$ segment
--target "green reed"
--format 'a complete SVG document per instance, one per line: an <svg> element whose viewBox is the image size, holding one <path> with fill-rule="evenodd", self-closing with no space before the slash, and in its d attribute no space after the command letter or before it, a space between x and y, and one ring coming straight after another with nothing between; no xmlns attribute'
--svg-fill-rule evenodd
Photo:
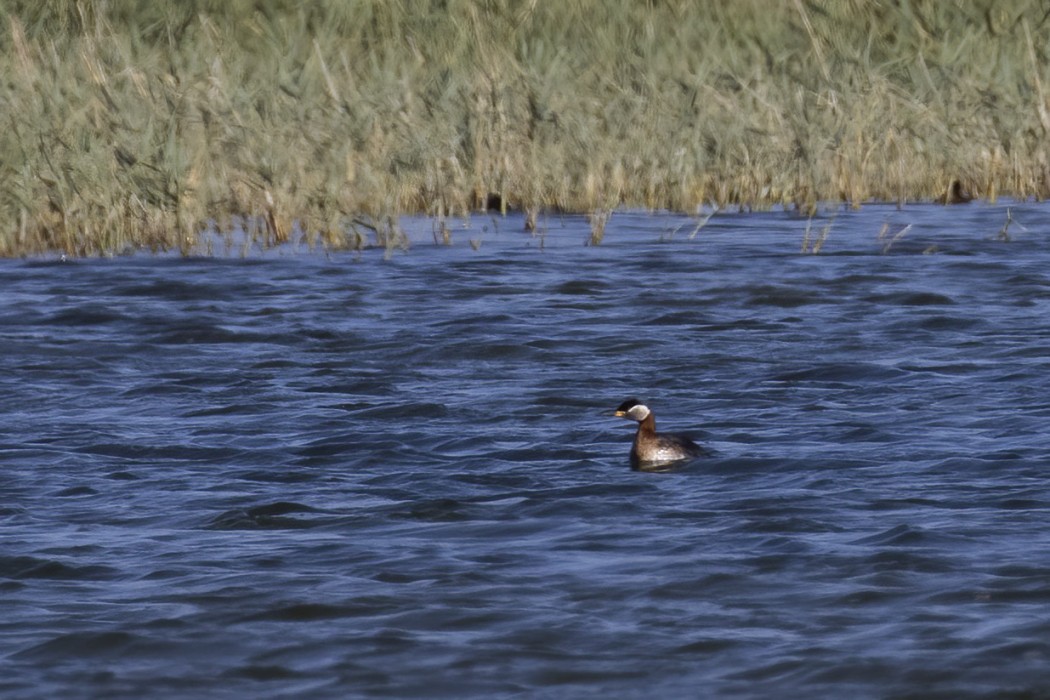
<svg viewBox="0 0 1050 700"><path fill-rule="evenodd" d="M212 253L216 235L234 247L231 231L246 236L249 248L295 240L317 247L404 246L397 216L423 213L439 220L488 207L522 209L533 226L544 209L590 214L596 243L610 211L622 206L693 212L702 204L759 208L786 204L808 215L822 202L931 200L946 195L954 179L979 196L1048 196L1050 20L1035 0L885 3L742 0L734 3L696 3L691 0L567 0L435 0L431 2L191 0L170 4L143 0L9 1L0 7L0 103L5 120L0 142L0 256L60 251L77 256L145 249Z"/></svg>

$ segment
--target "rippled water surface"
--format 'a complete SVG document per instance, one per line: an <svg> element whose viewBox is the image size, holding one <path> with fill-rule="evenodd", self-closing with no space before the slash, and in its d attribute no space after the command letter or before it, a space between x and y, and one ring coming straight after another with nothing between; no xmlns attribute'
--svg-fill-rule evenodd
<svg viewBox="0 0 1050 700"><path fill-rule="evenodd" d="M726 697L946 697L1046 693L1050 684L1050 208L1022 203L1001 241L1007 206L868 208L812 223L811 242L832 224L819 255L799 254L808 222L783 213L716 216L697 233L689 217L616 213L601 246L585 246L585 219L548 217L541 237L521 233L522 218L476 218L445 247L433 246L430 222L406 222L416 243L410 252L321 255L291 248L234 260L153 258L0 262L0 697ZM632 394L648 401L661 428L690 433L716 453L671 473L632 472L627 457L634 425L610 416Z"/></svg>

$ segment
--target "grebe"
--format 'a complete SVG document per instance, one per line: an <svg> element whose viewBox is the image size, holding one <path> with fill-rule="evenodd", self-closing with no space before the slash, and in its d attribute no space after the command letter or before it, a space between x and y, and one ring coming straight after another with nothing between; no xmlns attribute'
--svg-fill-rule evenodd
<svg viewBox="0 0 1050 700"><path fill-rule="evenodd" d="M947 191L938 198L938 202L946 205L967 203L972 201L974 197L972 193L964 188L960 181L956 179L951 182Z"/></svg>
<svg viewBox="0 0 1050 700"><path fill-rule="evenodd" d="M705 451L689 438L683 435L666 433L660 434L656 432L654 416L650 409L635 398L629 398L621 404L615 412L614 416L637 421L639 426L633 442L630 457L632 469L645 469L702 456Z"/></svg>

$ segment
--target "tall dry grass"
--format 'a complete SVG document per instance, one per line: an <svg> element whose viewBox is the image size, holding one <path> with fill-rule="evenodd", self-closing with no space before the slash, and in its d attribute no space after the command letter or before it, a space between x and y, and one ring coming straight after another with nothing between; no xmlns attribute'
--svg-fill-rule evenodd
<svg viewBox="0 0 1050 700"><path fill-rule="evenodd" d="M984 198L1048 196L1050 20L1041 3L1030 0L867 2L632 0L478 0L391 1L191 0L170 4L141 0L8 0L0 9L0 256L59 250L71 255L110 254L141 248L202 252L203 231L244 234L251 245L276 245L295 237L319 246L404 245L396 217L407 212L449 217L490 205L521 208L533 222L539 210L555 209L603 216L620 205L693 211L700 203L761 207L783 204L809 212L821 201L938 199L956 180Z"/></svg>

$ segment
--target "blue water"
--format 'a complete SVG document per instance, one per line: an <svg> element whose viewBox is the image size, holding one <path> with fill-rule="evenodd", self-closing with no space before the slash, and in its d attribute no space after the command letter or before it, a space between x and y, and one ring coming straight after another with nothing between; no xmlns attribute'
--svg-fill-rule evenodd
<svg viewBox="0 0 1050 700"><path fill-rule="evenodd" d="M698 231L689 217L616 213L601 246L588 246L584 218L549 216L536 237L523 233L520 216L458 223L450 247L433 246L432 222L407 221L412 250L322 254L297 246L236 259L129 258L0 262L0 697L749 697L986 697L1046 695L1050 681L1050 207L1013 203L1007 240L999 240L1008 205L867 207L814 221L810 239L832 224L819 255L800 254L807 222L785 213L719 215ZM632 472L628 460L633 425L610 414L632 394L647 400L661 429L688 433L716 454L669 473Z"/></svg>

